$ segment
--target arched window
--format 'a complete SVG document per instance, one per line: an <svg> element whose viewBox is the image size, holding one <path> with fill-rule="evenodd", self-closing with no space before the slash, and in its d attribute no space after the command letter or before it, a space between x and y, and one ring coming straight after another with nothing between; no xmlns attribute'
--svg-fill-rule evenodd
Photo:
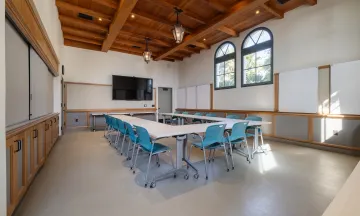
<svg viewBox="0 0 360 216"><path fill-rule="evenodd" d="M214 61L215 65L215 72L214 76L215 82L215 90L231 88L235 88L236 86L236 76L235 72L236 66L236 49L233 43L229 42L225 42L219 46L215 53L215 57Z"/></svg>
<svg viewBox="0 0 360 216"><path fill-rule="evenodd" d="M260 28L255 29L247 35L243 42L241 54L242 58L242 77L241 86L243 87L260 85L273 84L273 36L270 30L261 26Z"/></svg>

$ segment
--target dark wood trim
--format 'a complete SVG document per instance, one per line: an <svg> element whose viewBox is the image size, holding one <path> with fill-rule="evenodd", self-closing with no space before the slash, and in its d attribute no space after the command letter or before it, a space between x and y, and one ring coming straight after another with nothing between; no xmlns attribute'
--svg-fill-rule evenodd
<svg viewBox="0 0 360 216"><path fill-rule="evenodd" d="M121 108L119 109L70 109L66 110L66 113L71 113L88 112L102 112L106 113L115 112L113 113L120 112L156 112L156 108Z"/></svg>
<svg viewBox="0 0 360 216"><path fill-rule="evenodd" d="M318 67L319 71L321 69L331 68L331 65L323 65Z"/></svg>
<svg viewBox="0 0 360 216"><path fill-rule="evenodd" d="M75 82L65 82L65 84L73 84L84 85L88 85L103 86L110 86L111 88L112 84L104 84L90 83Z"/></svg>
<svg viewBox="0 0 360 216"><path fill-rule="evenodd" d="M16 26L36 51L55 76L59 75L58 71L59 67L59 60L53 47L35 6L32 0L21 0L23 1L6 0L6 12Z"/></svg>
<svg viewBox="0 0 360 216"><path fill-rule="evenodd" d="M275 73L277 74L274 74L274 112L278 112L279 110L279 73Z"/></svg>

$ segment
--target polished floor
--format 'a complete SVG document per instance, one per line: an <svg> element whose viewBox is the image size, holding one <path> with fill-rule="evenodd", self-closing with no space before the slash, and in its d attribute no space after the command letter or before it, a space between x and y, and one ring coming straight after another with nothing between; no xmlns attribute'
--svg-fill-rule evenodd
<svg viewBox="0 0 360 216"><path fill-rule="evenodd" d="M139 158L139 169L134 176L129 170L129 166L124 157L119 155L108 143L103 137L103 132L91 132L83 130L74 130L66 133L56 145L52 151L46 163L33 183L15 214L17 216L80 216L151 215L182 216L186 215L231 216L320 216L334 197L354 168L359 159L355 157L282 143L271 141L265 141L269 150L268 155L258 154L250 165L241 155L235 155L235 171L226 172L224 159L222 152L218 152L215 162L210 165L209 181L204 179L204 167L201 161L202 155L200 151L193 151L192 158L195 162L195 166L200 169L200 177L197 181L191 175L189 180L185 180L182 176L160 181L154 189L144 188L144 171L146 167L145 156ZM169 158L164 154L161 158L161 167L157 168L153 162L151 169L157 173L163 172L170 168ZM171 146L175 144L175 139L164 139L163 142Z"/></svg>

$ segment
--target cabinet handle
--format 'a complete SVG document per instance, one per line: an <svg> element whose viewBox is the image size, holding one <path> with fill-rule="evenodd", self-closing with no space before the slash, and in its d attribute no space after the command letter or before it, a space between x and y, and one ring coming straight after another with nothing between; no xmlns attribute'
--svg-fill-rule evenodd
<svg viewBox="0 0 360 216"><path fill-rule="evenodd" d="M52 126L52 122L53 123L51 119L50 122L51 123L50 126Z"/></svg>
<svg viewBox="0 0 360 216"><path fill-rule="evenodd" d="M57 122L57 118L55 118L54 121L55 124Z"/></svg>
<svg viewBox="0 0 360 216"><path fill-rule="evenodd" d="M34 138L38 138L38 131L39 130L35 129L33 130L34 134L33 138L36 139Z"/></svg>
<svg viewBox="0 0 360 216"><path fill-rule="evenodd" d="M46 131L50 128L48 126L50 125L46 124L45 125L45 131Z"/></svg>
<svg viewBox="0 0 360 216"><path fill-rule="evenodd" d="M13 142L17 142L17 146L18 144L17 149L18 150L13 151L16 153L20 151L21 149L21 148L20 144L21 140L17 140Z"/></svg>

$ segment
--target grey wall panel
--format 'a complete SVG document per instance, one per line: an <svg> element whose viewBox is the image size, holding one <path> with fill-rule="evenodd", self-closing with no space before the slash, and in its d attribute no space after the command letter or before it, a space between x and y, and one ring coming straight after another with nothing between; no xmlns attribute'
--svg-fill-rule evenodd
<svg viewBox="0 0 360 216"><path fill-rule="evenodd" d="M67 113L66 118L66 126L69 127L74 127L87 126L87 117L85 112L83 113Z"/></svg>
<svg viewBox="0 0 360 216"><path fill-rule="evenodd" d="M282 137L299 139L303 140L307 140L308 138L308 118L304 116L295 116L279 115L277 116L276 117L276 136Z"/></svg>
<svg viewBox="0 0 360 216"><path fill-rule="evenodd" d="M316 118L313 120L314 128L314 141L346 146L355 147L360 147L360 120L340 119L320 118ZM336 136L336 132L338 132L337 134Z"/></svg>

